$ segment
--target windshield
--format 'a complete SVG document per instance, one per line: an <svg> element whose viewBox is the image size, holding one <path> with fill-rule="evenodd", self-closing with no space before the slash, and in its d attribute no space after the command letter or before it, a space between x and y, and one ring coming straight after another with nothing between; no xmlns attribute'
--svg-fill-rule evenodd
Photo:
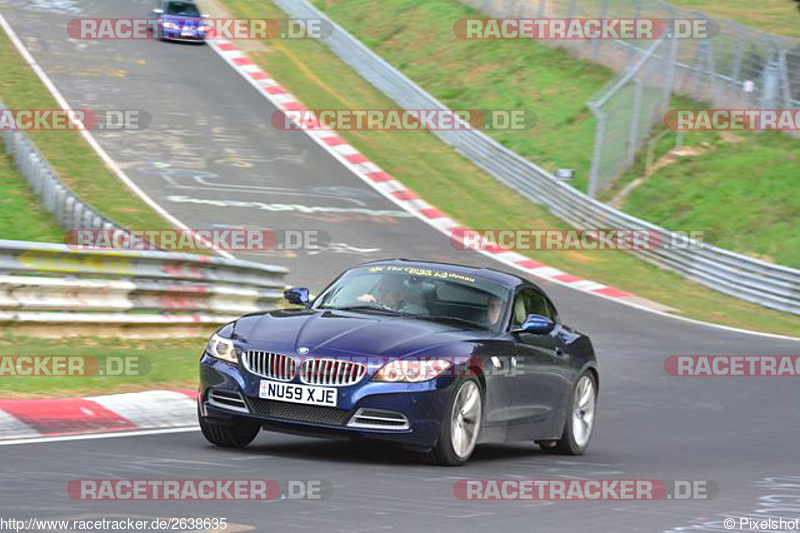
<svg viewBox="0 0 800 533"><path fill-rule="evenodd" d="M188 17L200 18L201 15L198 9L193 3L173 2L168 4L166 14L170 15Z"/></svg>
<svg viewBox="0 0 800 533"><path fill-rule="evenodd" d="M316 301L314 307L320 309L336 309L353 311L395 314L418 319L455 322L468 326L498 329L503 321L508 302L512 291L499 283L449 270L444 266L440 269L435 269L405 266L391 266L381 265L357 268L346 273L325 291Z"/></svg>

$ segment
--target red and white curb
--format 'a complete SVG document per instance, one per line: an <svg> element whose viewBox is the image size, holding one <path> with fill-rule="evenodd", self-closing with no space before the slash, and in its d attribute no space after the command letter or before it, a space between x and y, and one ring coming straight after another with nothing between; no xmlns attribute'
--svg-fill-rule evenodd
<svg viewBox="0 0 800 533"><path fill-rule="evenodd" d="M40 437L58 437L99 433L120 432L195 426L197 422L196 405L196 390L179 390L173 391L160 390L81 398L61 398L34 400L0 400L0 443L13 439L26 439Z"/></svg>
<svg viewBox="0 0 800 533"><path fill-rule="evenodd" d="M465 230L461 224L422 199L348 143L333 130L320 124L305 120L302 129L318 144L330 153L354 174L391 201L449 237L456 230ZM513 251L498 246L477 251L500 262L534 276L562 285L610 299L634 301L640 306L644 304L655 304L625 291L574 276ZM309 111L304 105L228 40L217 39L208 41L209 46L215 51L237 72L241 75L275 106L282 111Z"/></svg>

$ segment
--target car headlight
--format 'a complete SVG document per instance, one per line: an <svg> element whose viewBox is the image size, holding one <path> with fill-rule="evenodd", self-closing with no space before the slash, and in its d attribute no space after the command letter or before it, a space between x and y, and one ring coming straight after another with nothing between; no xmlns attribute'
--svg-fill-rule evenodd
<svg viewBox="0 0 800 533"><path fill-rule="evenodd" d="M212 356L219 359L233 363L237 363L238 361L233 342L214 333L207 344L206 351Z"/></svg>
<svg viewBox="0 0 800 533"><path fill-rule="evenodd" d="M415 383L427 381L438 377L453 366L453 362L449 360L439 359L432 359L430 360L397 360L387 363L377 372L373 378L374 381L385 382L392 382Z"/></svg>
<svg viewBox="0 0 800 533"><path fill-rule="evenodd" d="M163 28L166 29L178 29L178 25L174 23L170 22L164 22L163 24Z"/></svg>

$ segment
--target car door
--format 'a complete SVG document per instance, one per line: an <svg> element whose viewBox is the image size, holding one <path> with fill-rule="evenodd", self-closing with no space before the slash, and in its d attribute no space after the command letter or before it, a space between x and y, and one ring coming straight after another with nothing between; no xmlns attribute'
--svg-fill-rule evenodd
<svg viewBox="0 0 800 533"><path fill-rule="evenodd" d="M564 403L571 390L570 376L572 375L563 341L560 335L561 327L556 310L544 294L534 287L524 287L518 291L515 300L511 326L512 331L521 327L528 315L533 314L541 315L551 319L557 324L549 334L537 334L522 332L514 333L515 345L516 369L520 379L516 381L515 397L517 402L516 408L520 418L546 428L549 422L559 418L560 411L564 408Z"/></svg>
<svg viewBox="0 0 800 533"><path fill-rule="evenodd" d="M511 335L505 335L490 343L487 343L482 357L484 378L486 382L486 394L484 410L485 429L492 426L504 426L515 421L517 414L515 407L516 403L516 382L519 378L513 370L511 361L515 358L514 341ZM505 433L494 440L505 440Z"/></svg>

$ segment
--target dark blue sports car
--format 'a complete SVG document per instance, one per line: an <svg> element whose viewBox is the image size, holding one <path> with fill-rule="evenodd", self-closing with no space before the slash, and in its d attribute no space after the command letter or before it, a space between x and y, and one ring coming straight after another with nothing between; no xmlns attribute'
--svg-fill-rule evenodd
<svg viewBox="0 0 800 533"><path fill-rule="evenodd" d="M201 361L201 386L198 398L200 428L208 441L222 447L244 447L263 429L323 436L348 436L392 441L426 453L438 464L458 465L468 460L476 445L485 442L536 441L544 451L576 455L585 452L595 426L598 385L596 358L589 338L561 323L554 305L539 287L520 277L494 270L427 262L392 260L366 263L345 272L312 301L306 288L287 289L286 300L304 307L247 315L221 328L209 341Z"/></svg>
<svg viewBox="0 0 800 533"><path fill-rule="evenodd" d="M156 21L151 27L156 37L162 40L185 41L203 43L212 29L206 20L207 16L201 13L195 2L184 0L162 0L150 13L149 18Z"/></svg>

